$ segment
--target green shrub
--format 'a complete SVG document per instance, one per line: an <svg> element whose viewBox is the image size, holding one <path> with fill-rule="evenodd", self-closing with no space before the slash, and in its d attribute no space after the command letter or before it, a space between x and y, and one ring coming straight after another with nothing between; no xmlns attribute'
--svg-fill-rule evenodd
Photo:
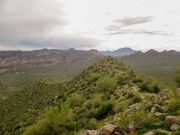
<svg viewBox="0 0 180 135"><path fill-rule="evenodd" d="M40 121L34 125L33 125L26 129L26 131L22 134L25 135L42 135L49 134L49 135L53 134L52 129L50 125L50 122L47 120L42 120Z"/></svg>
<svg viewBox="0 0 180 135"><path fill-rule="evenodd" d="M113 111L116 113L123 112L123 106L122 108L121 104L118 103L114 106Z"/></svg>
<svg viewBox="0 0 180 135"><path fill-rule="evenodd" d="M108 114L114 113L113 112L113 104L109 101L102 101L100 104L98 103L99 106L93 106L95 107L91 109L88 114L88 117L93 118L97 118L95 119L100 120L106 118Z"/></svg>
<svg viewBox="0 0 180 135"><path fill-rule="evenodd" d="M93 130L97 128L98 126L98 122L95 118L91 118L88 122L88 123L85 127L86 129Z"/></svg>
<svg viewBox="0 0 180 135"><path fill-rule="evenodd" d="M107 90L109 92L111 92L111 90L115 89L117 85L117 81L115 79L108 77L104 77L99 79L98 80L96 83L98 88L102 91L106 91Z"/></svg>
<svg viewBox="0 0 180 135"><path fill-rule="evenodd" d="M118 79L117 83L120 85L125 85L127 82L128 78L127 77L123 77L122 76L118 77Z"/></svg>
<svg viewBox="0 0 180 135"><path fill-rule="evenodd" d="M149 124L152 123L153 119L154 120L152 116L145 112L141 110L135 110L133 111L132 111L126 114L127 113L122 114L119 119L118 124L119 122L120 127L122 127L126 129L128 129L131 124L135 129L140 129Z"/></svg>
<svg viewBox="0 0 180 135"><path fill-rule="evenodd" d="M138 95L134 95L133 99L132 97L132 102L135 103L137 103L141 101L141 99Z"/></svg>
<svg viewBox="0 0 180 135"><path fill-rule="evenodd" d="M134 78L133 81L133 83L142 83L144 81L140 78Z"/></svg>
<svg viewBox="0 0 180 135"><path fill-rule="evenodd" d="M99 77L100 75L97 73L93 73L91 74L90 75L88 81L91 82L92 82L96 81Z"/></svg>
<svg viewBox="0 0 180 135"><path fill-rule="evenodd" d="M133 69L131 69L130 74L130 79L135 78L133 77L137 77L136 76L134 72Z"/></svg>
<svg viewBox="0 0 180 135"><path fill-rule="evenodd" d="M140 86L139 86L141 91L149 91L149 86L147 82L142 83Z"/></svg>
<svg viewBox="0 0 180 135"><path fill-rule="evenodd" d="M168 109L170 112L174 112L175 114L175 112L179 113L178 110L180 110L180 98L177 94L176 96L171 97L168 103Z"/></svg>
<svg viewBox="0 0 180 135"><path fill-rule="evenodd" d="M152 93L156 93L160 92L160 89L157 84L151 84L149 87L149 91L148 92Z"/></svg>
<svg viewBox="0 0 180 135"><path fill-rule="evenodd" d="M72 108L77 107L81 105L82 105L83 101L83 99L80 95L74 94L73 94L66 100L68 101L66 101L68 105Z"/></svg>
<svg viewBox="0 0 180 135"><path fill-rule="evenodd" d="M107 117L108 114L113 112L113 104L109 102L106 102L102 104L101 105L95 112L94 115L96 119L100 120Z"/></svg>
<svg viewBox="0 0 180 135"><path fill-rule="evenodd" d="M141 91L149 92L152 93L156 93L160 92L160 88L159 87L156 83L148 82L143 82L142 85L141 83L139 87Z"/></svg>
<svg viewBox="0 0 180 135"><path fill-rule="evenodd" d="M23 134L26 135L41 135L50 134L51 135L55 134L59 135L64 134L64 135L71 132L71 131L76 130L77 126L75 121L74 120L74 115L72 110L70 109L65 105L61 105L61 107L56 107L51 109L47 111L43 120L38 121L37 123L27 128Z"/></svg>

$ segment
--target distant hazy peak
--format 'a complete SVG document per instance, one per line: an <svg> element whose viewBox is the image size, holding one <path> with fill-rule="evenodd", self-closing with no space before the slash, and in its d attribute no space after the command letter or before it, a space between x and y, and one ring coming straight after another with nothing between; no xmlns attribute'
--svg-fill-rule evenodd
<svg viewBox="0 0 180 135"><path fill-rule="evenodd" d="M122 48L121 48L117 50L112 51L106 50L108 51L103 51L101 52L102 54L107 56L118 57L130 55L136 52L136 51L130 48L126 47Z"/></svg>

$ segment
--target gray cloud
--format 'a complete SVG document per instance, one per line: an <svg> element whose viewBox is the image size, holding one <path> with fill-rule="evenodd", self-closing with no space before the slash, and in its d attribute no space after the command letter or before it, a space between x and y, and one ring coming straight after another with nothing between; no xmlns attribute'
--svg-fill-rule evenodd
<svg viewBox="0 0 180 135"><path fill-rule="evenodd" d="M137 25L138 25L151 22L153 19L153 17L151 16L147 16L143 17L126 17L122 19L118 19L113 21L114 24L111 25L105 28L106 31L108 31L108 35L112 35L129 34L139 34L152 35L169 36L173 34L169 33L168 33L164 31L152 30L136 29L129 29L128 26Z"/></svg>
<svg viewBox="0 0 180 135"><path fill-rule="evenodd" d="M8 48L14 48L18 47L25 48L45 48L43 47L52 48L64 48L73 47L77 48L82 47L88 47L91 45L96 44L96 40L85 38L80 36L72 35L68 35L63 33L63 29L67 23L64 17L64 13L62 9L62 5L58 1L54 0L51 1L49 0L0 0L0 44L0 48L5 48L4 45ZM54 37L50 36L53 32L53 30L57 31L57 29L61 31L61 35Z"/></svg>
<svg viewBox="0 0 180 135"><path fill-rule="evenodd" d="M167 33L163 31L155 31L143 30L137 29L139 30L129 29L124 29L117 31L108 33L108 35L113 35L128 34L139 34L154 35L169 36L173 35L171 34L173 33Z"/></svg>
<svg viewBox="0 0 180 135"><path fill-rule="evenodd" d="M127 26L132 25L141 24L150 22L154 19L153 18L152 16L146 16L144 17L126 17L122 19L113 20L115 21L113 22L119 23L123 26Z"/></svg>
<svg viewBox="0 0 180 135"><path fill-rule="evenodd" d="M40 38L36 38L30 39L32 38L26 38L19 40L11 41L13 40L3 42L3 40L0 44L0 49L6 50L5 49L11 50L14 49L23 49L27 50L34 49L48 48L53 49L51 48L58 49L65 49L69 48L84 49L89 49L98 46L101 42L98 40L93 39L91 38L87 38L82 36L72 35L63 35L65 36L52 37Z"/></svg>
<svg viewBox="0 0 180 135"><path fill-rule="evenodd" d="M116 24L111 25L106 28L106 30L111 31L117 30L118 29L122 29L120 28L133 25L137 25L147 23L152 21L153 19L153 17L151 16L147 16L143 17L127 17L115 20L113 20L113 24L114 23Z"/></svg>
<svg viewBox="0 0 180 135"><path fill-rule="evenodd" d="M0 30L1 28L0 35L1 39L4 38L4 39L9 38L25 38L34 37L46 34L45 32L49 32L55 25L62 26L64 21L62 15L61 5L58 3L54 1L42 0L37 0L36 2L33 0L23 1L25 0L18 0L14 1L10 0L1 0L0 3L1 7L0 12L1 19L0 20Z"/></svg>

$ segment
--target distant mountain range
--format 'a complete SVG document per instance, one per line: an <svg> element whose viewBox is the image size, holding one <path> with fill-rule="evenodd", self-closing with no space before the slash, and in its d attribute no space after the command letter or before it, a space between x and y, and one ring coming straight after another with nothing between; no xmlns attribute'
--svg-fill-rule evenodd
<svg viewBox="0 0 180 135"><path fill-rule="evenodd" d="M30 67L37 66L50 65L60 63L76 63L86 61L86 62L91 61L96 61L101 58L104 57L101 53L96 50L91 50L87 51L71 49L65 50L46 49L41 49L43 50L24 51L0 51L0 69L1 71L14 68L21 66L25 66Z"/></svg>
<svg viewBox="0 0 180 135"><path fill-rule="evenodd" d="M168 82L173 79L173 78L175 74L176 70L180 68L180 52L174 51L174 50L158 52L158 51L152 49L144 53L140 51L138 51L133 54L119 58L118 59L127 65L128 65L133 68L137 71L146 75L149 75L157 78L163 81Z"/></svg>
<svg viewBox="0 0 180 135"><path fill-rule="evenodd" d="M69 64L82 62L91 63L91 61L97 61L103 57L105 56L109 56L118 57L130 55L135 53L135 50L134 50L130 48L123 48L113 51L102 51L102 52L95 50L90 50L86 51L82 50L76 50L72 48L70 49L65 50L49 49L45 49L29 51L0 51L0 72L3 72L11 69L15 69L18 67L33 67L49 65L56 64L62 64L69 63Z"/></svg>
<svg viewBox="0 0 180 135"><path fill-rule="evenodd" d="M126 48L121 48L117 50L113 51L101 51L102 54L106 56L108 56L117 57L130 55L135 53L136 51L130 48L124 47Z"/></svg>
<svg viewBox="0 0 180 135"><path fill-rule="evenodd" d="M152 49L146 52L136 51L130 48L125 47L114 51L108 51L86 50L88 51L81 50L69 49L65 50L49 49L45 49L29 51L0 51L0 74L10 70L21 72L25 72L33 74L49 75L54 76L58 73L63 72L61 76L66 75L71 76L75 73L78 73L93 63L98 61L105 56L110 56L115 57L119 60L133 68L137 71L146 75L152 76L167 82L172 78L178 68L180 68L180 52L174 51L174 50L158 52L158 51ZM22 70L16 70L20 68ZM30 72L29 67L32 71ZM27 71L24 70L27 69Z"/></svg>

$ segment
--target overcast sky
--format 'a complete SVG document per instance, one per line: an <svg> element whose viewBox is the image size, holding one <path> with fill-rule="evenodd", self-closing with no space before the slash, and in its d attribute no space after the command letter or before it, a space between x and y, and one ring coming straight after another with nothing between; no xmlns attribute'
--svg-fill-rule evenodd
<svg viewBox="0 0 180 135"><path fill-rule="evenodd" d="M112 50L124 47L130 47L137 50L141 50L156 49L160 51L165 49L168 50L175 49L180 51L180 0L0 0L0 50L18 49L25 50L47 48L68 49L66 48L87 49Z"/></svg>

